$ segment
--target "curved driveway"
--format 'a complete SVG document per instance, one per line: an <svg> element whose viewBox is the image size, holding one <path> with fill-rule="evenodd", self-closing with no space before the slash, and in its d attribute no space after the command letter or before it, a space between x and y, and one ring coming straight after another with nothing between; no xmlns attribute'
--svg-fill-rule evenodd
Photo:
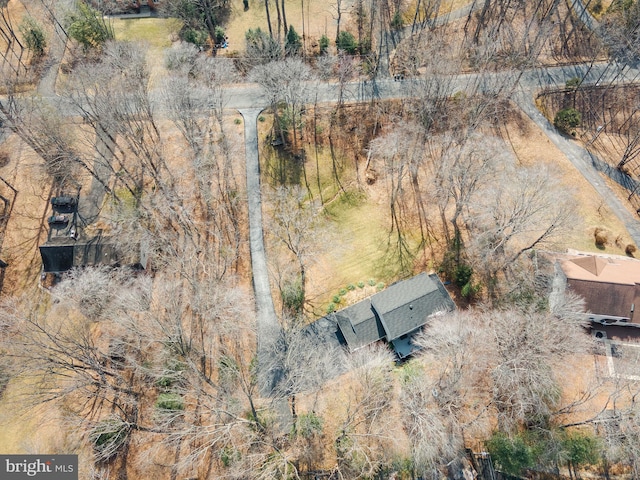
<svg viewBox="0 0 640 480"><path fill-rule="evenodd" d="M449 86L444 94L450 95L459 91L491 93L504 92L507 84L514 101L541 129L558 147L593 186L616 215L623 221L636 244L640 245L640 226L638 221L623 205L601 179L588 153L575 142L560 135L540 113L533 102L534 93L544 88L564 86L567 79L575 77L583 79L583 83L592 84L599 82L637 82L640 77L639 71L623 70L612 64L597 64L533 69L523 72L504 72L490 75L470 74L439 78ZM246 174L252 272L258 323L259 356L270 348L269 340L274 338L270 331L279 329L279 324L272 299L264 244L260 187L260 172L258 152L257 116L269 103L258 85L246 84L224 88L225 107L238 110L244 118L246 159ZM414 97L426 79L411 79L396 83L390 79L379 79L368 82L355 82L347 85L342 99L347 102L361 102L374 98L383 99ZM57 38L52 46L54 60L39 87L40 94L56 102L54 88L58 64L64 50L64 33L56 27ZM339 88L337 84L319 83L310 88L316 92L315 101L319 103L329 103L338 101ZM588 12L581 0L574 0L573 7L578 16L589 29L597 29L597 23ZM467 15L470 9L478 6L474 1L470 6L435 20L438 24ZM70 0L61 0L58 5L69 5ZM156 97L153 103L160 108L160 98Z"/></svg>

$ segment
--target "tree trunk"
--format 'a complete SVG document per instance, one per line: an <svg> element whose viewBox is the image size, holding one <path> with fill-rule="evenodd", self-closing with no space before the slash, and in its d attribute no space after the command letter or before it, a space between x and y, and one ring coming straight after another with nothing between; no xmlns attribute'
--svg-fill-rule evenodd
<svg viewBox="0 0 640 480"><path fill-rule="evenodd" d="M339 36L340 32L341 16L342 13L341 8L341 0L336 0L336 8L337 12L336 21L336 40L335 40L337 43Z"/></svg>
<svg viewBox="0 0 640 480"><path fill-rule="evenodd" d="M277 13L278 34L277 38L279 43L280 42L282 30L282 16L280 6L278 0L275 0L275 2ZM286 28L285 30L285 35L286 33Z"/></svg>
<svg viewBox="0 0 640 480"><path fill-rule="evenodd" d="M281 4L282 14L283 24L285 37L288 31L288 27L286 17L285 4L285 0L282 0Z"/></svg>
<svg viewBox="0 0 640 480"><path fill-rule="evenodd" d="M269 4L269 0L264 0L265 6L266 18L267 20L270 37L273 38L273 31L270 16Z"/></svg>

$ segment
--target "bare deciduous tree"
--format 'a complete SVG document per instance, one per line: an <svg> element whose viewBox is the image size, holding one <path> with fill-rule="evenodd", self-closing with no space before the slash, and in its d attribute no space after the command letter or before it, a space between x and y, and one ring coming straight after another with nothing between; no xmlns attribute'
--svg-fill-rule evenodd
<svg viewBox="0 0 640 480"><path fill-rule="evenodd" d="M278 187L271 196L271 201L273 205L272 221L268 232L283 245L294 258L298 268L295 277L291 279L285 279L281 287L283 306L283 311L296 317L302 313L306 299L307 273L310 263L317 252L322 234L320 230L321 224L321 208L316 202L308 199L305 191L299 187ZM286 291L287 287L291 291Z"/></svg>
<svg viewBox="0 0 640 480"><path fill-rule="evenodd" d="M305 104L309 101L310 83L314 78L311 70L301 59L288 58L288 59L259 66L253 69L250 74L251 78L262 86L266 93L274 112L276 133L285 145L287 140L291 141L294 152L299 148L299 137L301 130L300 124ZM284 103L284 109L280 112L279 103Z"/></svg>
<svg viewBox="0 0 640 480"><path fill-rule="evenodd" d="M524 254L542 246L551 245L561 235L569 230L576 220L574 204L568 189L555 178L552 172L546 169L536 169L522 168L517 170L509 169L503 172L503 181L495 182L479 192L478 199L471 207L467 221L471 240L467 250L473 265L481 275L492 297L496 294L497 281L500 274L508 275L516 270L512 268Z"/></svg>
<svg viewBox="0 0 640 480"><path fill-rule="evenodd" d="M342 478L366 478L371 475L393 455L394 437L390 435L392 419L390 415L394 394L391 372L393 365L392 353L383 345L374 345L359 350L350 354L347 363L350 378L347 389L348 401L343 412L334 412L340 420L334 439L337 463L336 470Z"/></svg>
<svg viewBox="0 0 640 480"><path fill-rule="evenodd" d="M512 308L507 310L470 311L464 314L460 313L432 321L417 342L424 348L423 362L435 369L434 402L441 408L440 415L450 415L455 433L460 436L463 429L468 429L476 435L487 435L495 418L501 431L511 432L523 427L549 429L556 416L580 405L569 395L562 397L562 386L556 372L566 359L588 351L591 339L584 334L583 318L573 312L562 316L547 312ZM466 397L472 391L474 402Z"/></svg>
<svg viewBox="0 0 640 480"><path fill-rule="evenodd" d="M223 459L213 457L216 451L227 450L232 464L240 453L248 458L244 467L250 471L257 465L252 461L265 461L268 451L253 459L248 453L257 436L268 440L268 425L258 404L254 366L255 343L249 302L237 287L200 274L197 278L161 275L153 281L144 275L135 277L122 270L88 269L75 272L52 291L56 301L50 306L46 294L22 305L4 304L1 322L6 325L2 346L14 361L16 375L34 380L34 401L64 405L71 421L82 431L86 431L98 459L124 458L129 439L153 435L156 447L135 458L143 464L171 451L175 457L164 463L176 472L197 472L204 476ZM245 416L246 408L252 415Z"/></svg>

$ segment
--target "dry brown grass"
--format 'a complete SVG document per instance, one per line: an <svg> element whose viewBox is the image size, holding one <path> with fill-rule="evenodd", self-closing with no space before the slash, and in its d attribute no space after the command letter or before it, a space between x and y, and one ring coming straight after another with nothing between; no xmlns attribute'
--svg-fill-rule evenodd
<svg viewBox="0 0 640 480"><path fill-rule="evenodd" d="M551 168L557 170L567 188L573 192L573 196L578 206L578 227L557 247L562 248L571 248L583 251L599 251L595 245L593 233L596 227L611 232L610 237L615 239L619 236L626 239L631 239L623 223L610 211L605 202L590 184L556 146L525 116L521 115L520 121L525 128L509 129L509 137L517 157L523 165L535 165L544 164ZM607 252L624 255L624 244L621 248L615 244L607 245Z"/></svg>
<svg viewBox="0 0 640 480"><path fill-rule="evenodd" d="M336 27L336 12L335 2L320 0L287 0L285 4L287 21L302 36L304 31L307 50L317 49L317 42L322 35L326 35L331 40L335 39ZM226 55L245 50L245 32L250 28L260 28L264 31L268 31L268 25L263 0L249 0L250 7L248 11L244 11L241 1L232 4L230 15L225 27L229 40L229 48L220 53ZM343 0L341 28L349 28L351 20L351 15L353 0ZM446 12L460 8L468 4L469 0L444 0L441 10ZM274 29L274 35L277 34L276 11L272 3L270 10L271 21ZM412 18L412 7L415 11L415 1L403 7L406 16ZM304 12L302 7L304 3Z"/></svg>
<svg viewBox="0 0 640 480"><path fill-rule="evenodd" d="M364 199L348 207L337 209L332 220L336 226L336 239L309 269L309 293L318 305L326 305L337 291L349 283L380 279L377 261L384 244L388 224L383 181L364 187ZM12 161L0 169L0 174L21 190L10 222L3 250L3 259L10 261L6 284L11 290L20 291L30 287L36 282L39 265L37 246L44 239L37 232L48 208L46 193L42 191L43 180L39 173L39 160L14 137L8 140L12 154ZM554 145L530 120L523 116L517 120L518 128L509 128L509 140L518 159L523 165L549 165L559 171L567 187L571 189L578 204L581 227L568 236L559 248L574 248L580 250L597 251L593 238L593 231L597 227L611 232L611 238L628 238L628 234L620 221L614 217L592 187ZM17 409L15 399L23 387L14 383L9 388L0 413L0 452L24 452L26 442L35 438L41 439L41 448L45 449L50 437L57 433L56 427L43 426L39 415ZM233 11L228 31L232 50L244 43L244 32L248 26L258 26L247 14L251 13L255 20L264 10L260 1L254 0L249 12ZM567 367L572 376L567 378L571 395L585 390L594 375L593 358L589 356L578 359ZM333 20L319 1L309 7L315 24L308 27L311 34L324 33L324 24ZM242 125L235 124L236 114L227 117L227 127L239 143L242 135ZM346 397L342 395L324 399L328 411L345 407L340 402ZM296 18L301 18L301 10L296 8L297 2L290 2L288 17L297 28ZM620 245L606 245L607 251L624 254L625 242ZM352 301L360 294L372 294L372 288L355 291L346 301ZM242 182L243 159L238 155L238 179ZM181 161L177 151L172 165L178 169ZM321 156L321 162L326 165L328 157L325 151ZM327 425L334 432L338 425ZM583 415L587 418L596 406ZM250 276L245 271L247 283Z"/></svg>
<svg viewBox="0 0 640 480"><path fill-rule="evenodd" d="M245 32L250 28L260 28L264 31L268 31L268 26L263 0L249 0L250 7L248 11L244 11L242 2L232 2L228 23L224 26L229 40L229 48L219 53L226 55L232 52L241 52L245 50ZM309 47L325 33L330 38L335 37L334 10L332 3L319 0L306 0L304 4L304 32L306 36L307 47ZM302 2L298 0L286 0L285 5L286 15L288 24L293 26L301 37L303 33L303 15ZM275 36L277 34L276 13L275 8L271 2L270 14Z"/></svg>

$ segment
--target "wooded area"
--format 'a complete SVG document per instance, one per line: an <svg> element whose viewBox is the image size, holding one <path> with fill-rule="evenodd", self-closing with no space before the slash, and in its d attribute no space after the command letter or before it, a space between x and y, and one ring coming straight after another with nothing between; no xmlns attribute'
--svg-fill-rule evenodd
<svg viewBox="0 0 640 480"><path fill-rule="evenodd" d="M0 256L8 265L0 306L0 422L33 416L42 427L39 443L32 439L37 429L0 436L0 449L80 454L80 479L452 478L471 468L466 449L489 451L497 468L514 477L531 473L637 478L640 465L637 382L632 375L608 375L601 344L589 335L581 298L554 293L554 263L548 252L571 247L577 237L594 248L594 227L616 225L622 248L635 243L600 198L596 214L578 196L579 182L538 153L523 155L516 139L536 134L515 98L518 93L537 95L536 103L551 123L629 181L625 199L633 210L638 209L638 86L627 80L639 63L640 4L637 0L581 3L561 0L487 0L467 2L376 0L337 0L330 5L333 23L322 30L310 17L308 4L280 0L245 1L241 10L227 1L163 0L153 13L181 20L167 49L119 39L110 14L129 9L116 2L0 1L0 49L2 74L0 176L13 191ZM306 330L310 322L421 270L438 273L456 302L457 312L431 318L415 341L421 351L403 363L382 343L351 351L326 345ZM36 248L46 241L51 197L80 192L74 234L86 241L106 235L119 251L144 257L132 265L99 265L45 274ZM253 293L247 177L242 123L251 118L245 109L256 108L264 238L278 329L260 326ZM532 68L579 65L604 72L598 82L576 77L534 85L528 78ZM230 52L226 29L238 16L259 11L265 21L246 30L243 47ZM638 366L632 354L626 354L632 372Z"/></svg>

